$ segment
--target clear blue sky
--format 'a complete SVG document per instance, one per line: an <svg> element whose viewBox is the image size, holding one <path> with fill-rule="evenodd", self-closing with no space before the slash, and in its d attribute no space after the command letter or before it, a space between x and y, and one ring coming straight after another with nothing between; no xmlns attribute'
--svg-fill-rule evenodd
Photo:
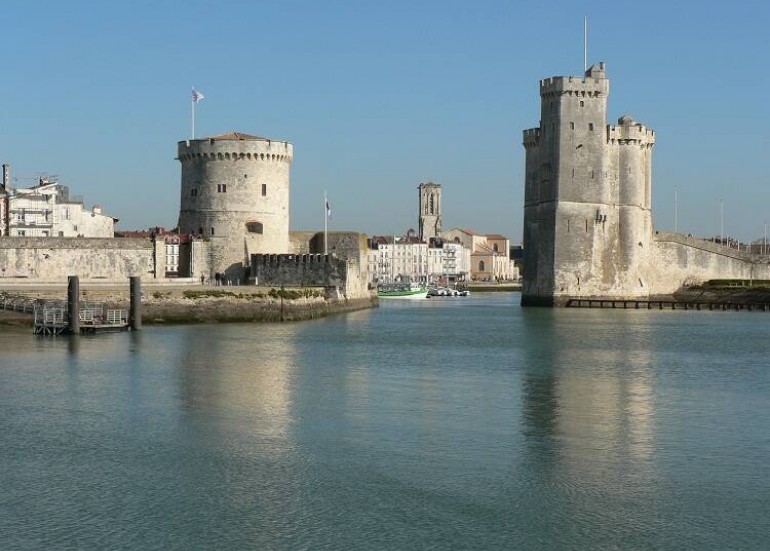
<svg viewBox="0 0 770 551"><path fill-rule="evenodd" d="M521 240L524 150L521 145L521 130L539 125L538 80L544 77L583 73L583 15L589 16L589 62L606 61L611 82L610 123L626 112L656 131L653 190L655 227L672 229L675 188L679 198L679 231L701 234L719 233L719 202L723 199L725 232L746 239L761 237L770 214L768 161L770 157L769 45L770 9L761 2L712 3L689 1L604 2L422 1L145 1L3 1L3 59L0 93L0 160L11 163L16 186L30 186L38 173L55 174L89 205L98 203L119 219L118 229L176 225L179 205L179 164L175 161L176 143L190 135L190 88L193 84L206 95L196 111L197 137L235 130L293 142L291 229L322 228L322 196L327 189L333 209L331 228L377 234L401 233L417 224L417 185L428 180L442 184L444 227L460 226Z"/></svg>

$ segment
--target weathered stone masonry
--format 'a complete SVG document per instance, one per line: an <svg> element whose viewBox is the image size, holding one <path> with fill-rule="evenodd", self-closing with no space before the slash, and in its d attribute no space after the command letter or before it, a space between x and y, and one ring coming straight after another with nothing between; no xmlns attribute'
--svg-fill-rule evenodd
<svg viewBox="0 0 770 551"><path fill-rule="evenodd" d="M603 62L588 69L583 77L554 77L540 81L541 118L539 127L523 131L523 142L526 153L523 245L524 261L522 305L560 305L575 297L637 298L674 292L684 284L719 278L764 278L769 275L767 263L757 258L734 256L727 247L710 248L702 246L703 241L665 236L654 232L651 209L652 185L652 151L655 141L654 132L628 116L621 116L616 125L607 125L607 101L610 87Z"/></svg>
<svg viewBox="0 0 770 551"><path fill-rule="evenodd" d="M245 270L251 254L284 253L289 250L289 186L293 147L290 143L239 133L230 133L203 139L181 141L178 145L178 158L181 164L181 195L179 221L179 232L205 236L208 242L208 259L193 276L212 279L217 272L224 274L226 279L240 282L246 279Z"/></svg>

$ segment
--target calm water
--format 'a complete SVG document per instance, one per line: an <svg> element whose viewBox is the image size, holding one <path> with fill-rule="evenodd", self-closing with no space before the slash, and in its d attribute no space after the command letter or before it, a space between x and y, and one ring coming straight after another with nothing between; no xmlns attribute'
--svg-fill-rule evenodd
<svg viewBox="0 0 770 551"><path fill-rule="evenodd" d="M0 329L0 549L715 549L768 549L770 545L770 421L769 314L755 313L519 309L517 294L476 295L472 297L419 302L392 301L375 310L299 324L147 327L141 333L75 338L36 338L30 330Z"/></svg>

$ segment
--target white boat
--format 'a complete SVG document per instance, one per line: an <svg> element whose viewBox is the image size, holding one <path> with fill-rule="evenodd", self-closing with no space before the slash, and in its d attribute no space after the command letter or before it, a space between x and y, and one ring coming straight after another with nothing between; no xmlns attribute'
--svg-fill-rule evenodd
<svg viewBox="0 0 770 551"><path fill-rule="evenodd" d="M448 297L469 296L471 292L467 290L462 290L454 289L447 287L434 287L427 290L426 298L439 297Z"/></svg>
<svg viewBox="0 0 770 551"><path fill-rule="evenodd" d="M378 298L410 298L414 299L419 298L424 298L426 295L426 288L416 283L406 283L402 284L397 284L383 285L378 288Z"/></svg>

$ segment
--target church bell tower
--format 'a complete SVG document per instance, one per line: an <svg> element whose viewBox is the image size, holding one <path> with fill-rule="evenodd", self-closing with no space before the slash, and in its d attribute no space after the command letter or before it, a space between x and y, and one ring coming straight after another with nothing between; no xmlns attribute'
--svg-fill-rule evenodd
<svg viewBox="0 0 770 551"><path fill-rule="evenodd" d="M441 236L441 184L430 183L422 183L418 186L419 196L419 239L427 243L432 238Z"/></svg>

